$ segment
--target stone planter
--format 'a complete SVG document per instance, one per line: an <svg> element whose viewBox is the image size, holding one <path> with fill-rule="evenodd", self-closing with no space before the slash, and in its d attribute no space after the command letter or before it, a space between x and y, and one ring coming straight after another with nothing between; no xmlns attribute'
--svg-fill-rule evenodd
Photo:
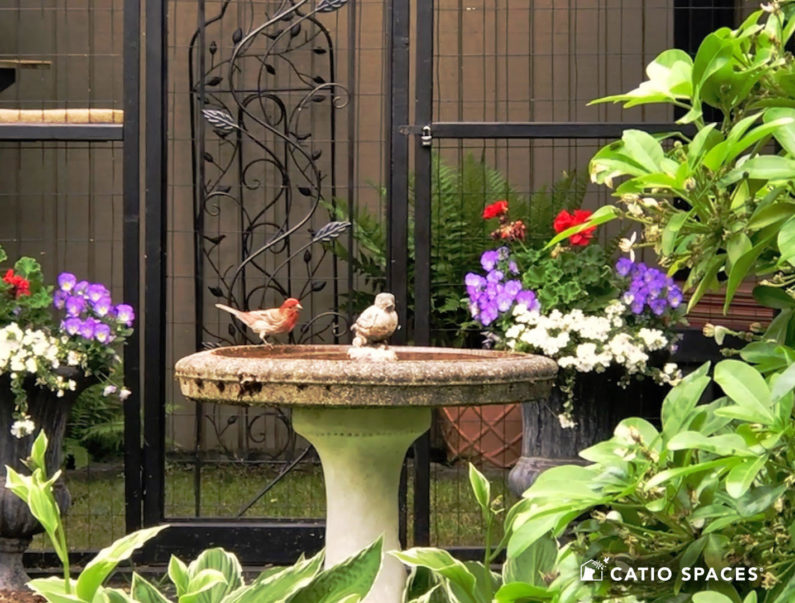
<svg viewBox="0 0 795 603"><path fill-rule="evenodd" d="M5 488L6 476L5 466L10 466L21 473L30 473L21 460L27 458L32 444L40 429L44 429L49 441L46 457L47 473L51 475L62 466L62 445L70 409L80 393L89 383L79 384L75 391L66 393L61 399L50 391L34 387L29 388L28 411L37 427L36 433L18 439L9 433L13 422L14 398L7 375L0 379L0 590L26 590L25 583L29 580L22 563L22 555L31 542L32 536L44 530L29 511L27 505L11 491ZM61 512L65 512L70 502L70 496L61 478L54 486L55 493Z"/></svg>
<svg viewBox="0 0 795 603"><path fill-rule="evenodd" d="M521 456L509 475L509 486L515 494L520 495L532 484L540 473L548 468L564 464L587 464L579 455L579 451L611 437L616 426L622 419L635 416L645 418L655 425L659 425L661 403L670 388L657 385L652 380L634 381L625 389L619 386L617 376L609 372L599 374L584 374L579 376L575 384L574 417L577 424L574 428L562 428L557 416L564 410L560 391L555 387L547 400L522 404L523 439Z"/></svg>
<svg viewBox="0 0 795 603"><path fill-rule="evenodd" d="M478 463L484 461L499 468L511 468L520 456L522 443L522 423L521 404L514 403L498 405L442 408L440 412L442 432L449 460L466 460Z"/></svg>

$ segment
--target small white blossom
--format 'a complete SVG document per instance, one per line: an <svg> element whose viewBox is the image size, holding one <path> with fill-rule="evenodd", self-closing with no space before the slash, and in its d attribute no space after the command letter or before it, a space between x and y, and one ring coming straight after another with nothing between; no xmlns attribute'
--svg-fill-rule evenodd
<svg viewBox="0 0 795 603"><path fill-rule="evenodd" d="M119 393L119 396L120 400L124 401L125 400L130 396L132 392L128 389L126 388L122 388Z"/></svg>
<svg viewBox="0 0 795 603"><path fill-rule="evenodd" d="M35 424L29 417L25 416L23 419L17 420L13 423L10 430L12 435L17 438L21 438L33 433L35 429Z"/></svg>

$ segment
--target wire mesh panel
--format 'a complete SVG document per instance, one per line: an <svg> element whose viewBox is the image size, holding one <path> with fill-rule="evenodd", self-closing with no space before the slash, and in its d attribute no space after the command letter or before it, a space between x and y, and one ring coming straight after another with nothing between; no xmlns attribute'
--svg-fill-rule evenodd
<svg viewBox="0 0 795 603"><path fill-rule="evenodd" d="M122 193L123 150L120 142L65 142L89 138L81 127L108 125L117 129L102 131L107 140L121 140L122 110L122 38L123 0L95 0L77 1L46 0L31 2L8 1L0 2L0 139L0 161L4 167L0 193L0 242L12 259L25 254L41 262L46 282L54 283L59 272L68 271L90 281L106 284L116 301L122 298L123 279L122 236L124 212ZM125 511L122 455L123 430L121 405L106 398L94 388L82 395L74 407L67 432L66 449L68 462L65 480L72 493L72 504L66 522L71 549L98 549L125 533ZM50 548L46 539L38 537L31 548ZM63 141L35 142L38 138Z"/></svg>

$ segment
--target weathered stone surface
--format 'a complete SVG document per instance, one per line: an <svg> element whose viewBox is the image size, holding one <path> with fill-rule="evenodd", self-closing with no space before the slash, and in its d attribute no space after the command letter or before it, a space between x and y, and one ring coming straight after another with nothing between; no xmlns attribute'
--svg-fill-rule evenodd
<svg viewBox="0 0 795 603"><path fill-rule="evenodd" d="M467 350L393 346L399 359L395 362L356 362L347 358L348 346L308 345L304 346L239 346L219 348L197 353L181 359L176 365L175 372L183 394L190 399L249 405L268 404L337 407L446 406L540 400L548 396L557 371L557 363L544 357L489 350Z"/></svg>

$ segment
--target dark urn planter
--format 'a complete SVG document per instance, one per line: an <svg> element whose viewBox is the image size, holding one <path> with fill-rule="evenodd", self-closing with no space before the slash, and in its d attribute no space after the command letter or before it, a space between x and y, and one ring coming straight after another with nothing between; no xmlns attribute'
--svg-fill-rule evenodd
<svg viewBox="0 0 795 603"><path fill-rule="evenodd" d="M70 409L82 390L90 384L79 382L75 391L67 391L61 399L48 390L32 386L28 388L28 411L37 428L35 433L22 438L16 438L9 432L13 423L14 399L8 376L2 376L0 380L0 590L26 590L25 585L29 580L22 563L22 555L31 542L32 536L43 531L42 527L29 511L27 505L11 491L5 488L7 465L22 473L30 474L22 461L28 457L33 442L41 429L46 432L49 442L46 457L47 474L51 475L61 467L63 454L62 445ZM54 486L55 495L62 514L66 511L71 499L63 480L59 479Z"/></svg>
<svg viewBox="0 0 795 603"><path fill-rule="evenodd" d="M579 374L575 383L573 416L577 426L570 428L561 427L558 416L563 410L562 395L556 387L546 401L522 404L523 439L521 456L510 473L508 480L510 488L518 497L532 484L540 473L551 467L566 464L588 464L578 456L579 451L612 437L616 425L623 419L629 417L642 417L659 426L661 404L670 387L659 386L652 379L634 380L625 388L618 386L618 375L609 371L601 374Z"/></svg>

